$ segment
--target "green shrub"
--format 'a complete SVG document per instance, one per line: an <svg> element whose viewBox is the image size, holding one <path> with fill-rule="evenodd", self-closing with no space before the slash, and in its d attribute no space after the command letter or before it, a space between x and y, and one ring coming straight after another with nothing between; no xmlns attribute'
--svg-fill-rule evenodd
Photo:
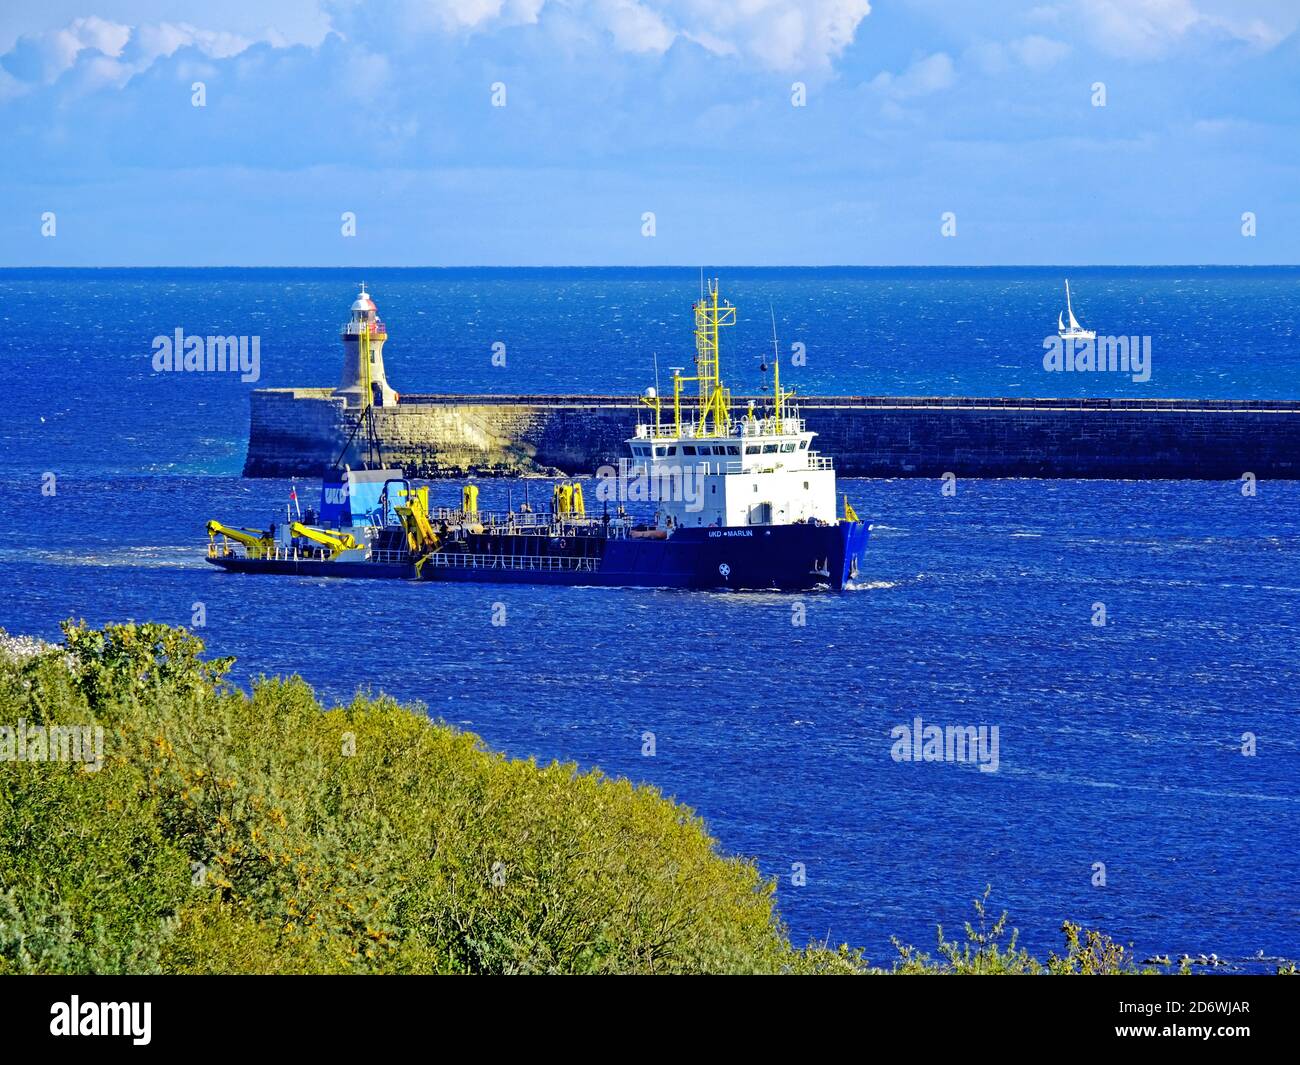
<svg viewBox="0 0 1300 1065"><path fill-rule="evenodd" d="M1045 965L1017 945L1018 933L1014 928L1006 940L1008 915L1005 911L990 925L987 904L992 888L988 886L982 897L972 901L980 927L965 923L965 941L948 940L941 925L938 929L938 959L934 960L910 946L893 941L899 954L893 971L904 974L1007 975L1040 974L1063 975L1122 975L1153 974L1160 971L1154 968L1138 969L1122 947L1105 934L1085 929L1066 920L1061 929L1066 939L1065 956L1051 954Z"/></svg>
<svg viewBox="0 0 1300 1065"><path fill-rule="evenodd" d="M201 641L182 630L147 624L65 628L65 648L0 663L0 698L5 722L98 724L105 729L105 759L99 770L61 762L5 764L0 780L0 970L56 972L767 972L854 967L791 949L773 909L773 887L749 862L720 856L701 819L656 791L567 765L511 760L484 749L479 740L381 696L324 712L303 680L260 680L247 695L222 681L230 661L204 661Z"/></svg>

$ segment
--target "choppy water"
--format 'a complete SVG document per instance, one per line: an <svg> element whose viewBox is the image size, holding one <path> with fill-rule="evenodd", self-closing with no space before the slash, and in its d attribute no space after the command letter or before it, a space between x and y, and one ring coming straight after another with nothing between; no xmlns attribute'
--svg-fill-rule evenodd
<svg viewBox="0 0 1300 1065"><path fill-rule="evenodd" d="M854 942L887 961L891 934L929 948L936 921L955 932L986 883L1037 953L1056 947L1064 918L1101 927L1146 953L1300 956L1300 734L1297 730L1297 609L1300 605L1300 484L1265 482L1251 499L1230 483L965 481L951 499L932 481L845 481L844 487L875 529L865 587L842 595L721 595L633 590L356 583L226 576L201 564L206 519L256 522L284 505L287 483L238 481L248 387L187 376L160 381L148 372L148 338L179 325L193 332L240 331L239 308L259 299L265 336L293 337L293 358L264 358L264 384L329 383L338 369L333 333L349 297L348 275L41 277L0 274L0 301L11 318L0 343L19 401L0 435L11 463L0 477L6 534L0 548L0 627L53 637L60 619L189 621L202 602L210 651L239 656L238 676L298 671L331 700L367 686L413 700L512 754L567 759L656 784L705 815L726 851L751 855L780 882L779 902L796 938ZM620 361L686 331L692 280L640 274L601 281L564 271L557 291L536 274L454 278L465 304L422 275L368 278L393 333L388 367L408 389L504 390L629 389ZM942 368L929 341L955 328L921 294L944 291L987 321L1012 290L1020 321L1056 309L1050 279L1000 270L951 280L918 277L743 273L732 298L812 312L859 296L839 333L809 331L811 391L1010 392L1055 393L1028 370L970 352ZM1149 321L1202 317L1200 340L1156 377L1164 394L1294 397L1294 346L1255 330L1253 365L1209 357L1242 321L1296 316L1295 275L1230 271L1227 281L1144 272L1077 283L1100 321L1105 297L1128 306L1139 289L1163 309ZM894 762L890 730L920 715L927 724L999 726L999 769ZM500 381L483 353L500 330L489 307L514 305L511 383ZM887 330L916 362L889 361L855 344ZM600 321L620 321L616 356L590 346ZM499 506L515 482L484 485L482 505ZM421 358L398 353L408 337L423 337ZM57 473L57 495L41 495L43 472ZM807 865L807 886L790 885L794 862ZM878 283L895 288L891 299L862 296ZM1240 753L1245 732L1257 736L1257 756ZM507 625L491 625L494 603L506 604ZM643 733L654 732L657 755L642 756ZM1095 862L1105 863L1107 886L1092 887ZM374 640L370 654L354 651L358 632ZM1105 603L1108 624L1093 626L1094 604ZM756 348L767 323L746 321ZM792 625L795 603L805 604L807 625ZM451 502L457 486L439 483L434 494Z"/></svg>
<svg viewBox="0 0 1300 1065"><path fill-rule="evenodd" d="M13 464L89 472L239 473L243 462L250 388L336 384L342 358L338 334L359 280L367 281L391 333L384 354L391 384L401 392L638 393L652 381L656 357L662 382L693 357L691 306L700 282L694 270L446 270L315 270L0 270L0 344L10 404L0 437ZM771 356L771 307L784 351L802 343L807 365L786 368L782 382L805 394L846 394L1295 398L1300 372L1300 268L1071 268L1075 313L1101 335L1151 336L1152 375L1144 384L1117 373L1049 373L1043 370L1043 339L1055 335L1065 276L1061 269L728 269L720 271L724 294L739 307L737 325L723 336L724 372L738 394L760 388L759 362ZM153 373L151 340L179 329L198 335L260 336L260 382L244 385L230 376ZM506 366L491 364L496 343L505 344Z"/></svg>

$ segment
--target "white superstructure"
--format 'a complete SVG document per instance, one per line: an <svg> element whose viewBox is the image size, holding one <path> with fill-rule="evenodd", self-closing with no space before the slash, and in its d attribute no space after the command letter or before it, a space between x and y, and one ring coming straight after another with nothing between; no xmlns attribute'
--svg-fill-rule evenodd
<svg viewBox="0 0 1300 1065"><path fill-rule="evenodd" d="M627 443L632 455L628 475L645 477L656 487L657 523L662 528L784 525L802 522L835 523L836 517L836 482L832 459L817 453L812 446L814 435L788 403L789 394L780 389L779 363L774 364L774 401L771 410L756 413L752 404L740 419L730 417L730 393L721 383L718 362L718 328L734 324L735 308L725 302L719 303L717 283L711 281L706 298L696 304L697 374L688 378L675 371L671 421L664 421L664 403L651 388L641 402L655 412L654 423L640 425ZM691 409L683 411L682 384L699 381L699 401Z"/></svg>

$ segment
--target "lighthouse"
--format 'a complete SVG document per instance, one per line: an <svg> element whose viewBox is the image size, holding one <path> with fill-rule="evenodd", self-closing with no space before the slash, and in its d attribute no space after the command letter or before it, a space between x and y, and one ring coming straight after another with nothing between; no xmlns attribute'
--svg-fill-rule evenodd
<svg viewBox="0 0 1300 1065"><path fill-rule="evenodd" d="M357 299L352 303L350 320L342 327L341 337L344 347L344 363L340 386L335 391L335 395L344 397L347 408L361 408L365 406L365 397L368 386L373 405L383 407L396 406L397 394L387 383L383 360L383 347L387 338L386 327L378 315L377 307L362 283Z"/></svg>

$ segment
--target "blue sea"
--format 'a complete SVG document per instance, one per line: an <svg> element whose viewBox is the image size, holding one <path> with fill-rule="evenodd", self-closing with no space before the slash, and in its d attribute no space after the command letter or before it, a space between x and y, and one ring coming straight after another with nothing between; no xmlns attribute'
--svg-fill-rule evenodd
<svg viewBox="0 0 1300 1065"><path fill-rule="evenodd" d="M426 270L0 271L0 350L9 402L2 424L0 628L55 638L60 619L190 621L202 603L209 651L238 656L237 678L299 672L329 701L369 688L413 701L512 755L565 760L653 784L704 815L724 852L749 856L778 881L778 903L795 941L851 942L888 964L891 937L932 949L936 924L957 935L984 887L1034 953L1059 949L1064 919L1104 929L1139 955L1213 952L1250 972L1257 956L1300 958L1300 483L1262 482L1252 498L1235 482L960 481L955 497L930 480L846 480L841 485L874 529L866 580L854 592L803 596L270 579L221 574L201 561L208 518L253 524L284 508L289 482L240 480L251 387L334 385L341 364L337 329L363 277L389 326L389 380L405 392L635 392L672 365L689 365L697 270ZM740 307L740 323L724 340L724 367L736 392L757 390L775 315L781 348L802 342L808 362L788 375L804 394L1093 395L1295 399L1300 388L1300 269L1072 269L1075 314L1098 333L1152 336L1153 378L1045 373L1041 349L1062 304L1062 270L720 270L724 293ZM261 378L152 372L151 338L175 331L261 336ZM998 726L998 772L968 764L896 762L891 731L920 717L924 724ZM521 481L483 484L487 509L523 497ZM450 504L459 486L442 482L433 495ZM506 344L506 367L491 365L496 342Z"/></svg>

